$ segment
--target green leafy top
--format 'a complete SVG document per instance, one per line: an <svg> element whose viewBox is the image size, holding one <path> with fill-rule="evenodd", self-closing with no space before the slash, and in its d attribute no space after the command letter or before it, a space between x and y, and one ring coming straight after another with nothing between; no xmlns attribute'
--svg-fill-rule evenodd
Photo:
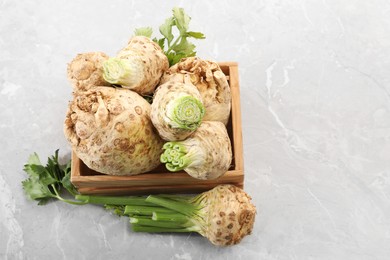
<svg viewBox="0 0 390 260"><path fill-rule="evenodd" d="M90 203L89 201L77 199L80 194L70 180L71 172L71 163L70 159L66 164L60 164L58 160L58 150L56 150L54 155L48 158L46 166L43 166L36 152L30 155L27 162L24 166L24 170L27 174L28 178L22 181L22 185L28 198L38 201L38 205L45 205L51 200L59 200L66 203L77 205L82 205ZM120 216L124 216L124 205L118 205L104 204L105 209L112 212L114 214ZM74 199L65 199L64 196L70 197Z"/></svg>
<svg viewBox="0 0 390 260"><path fill-rule="evenodd" d="M135 35L140 36L144 36L150 38L152 36L153 30L151 27L145 27L141 28L135 29Z"/></svg>
<svg viewBox="0 0 390 260"><path fill-rule="evenodd" d="M48 159L46 166L42 165L37 154L33 153L29 158L27 164L24 165L24 171L28 174L29 178L23 181L22 184L27 196L33 200L37 200L39 205L44 205L51 199L57 199L72 204L84 204L86 203L66 199L62 197L61 193L65 191L74 197L77 193L77 190L70 181L70 161L66 164L62 165L58 162L58 150L56 150L54 155Z"/></svg>
<svg viewBox="0 0 390 260"><path fill-rule="evenodd" d="M158 28L163 38L153 38L153 42L154 41L159 44L159 45L164 52L168 59L171 66L179 62L182 58L196 56L195 45L188 41L188 38L201 39L205 39L204 33L198 32L188 31L191 18L185 13L183 8L179 8L175 7L172 11L173 12L173 16L166 19L164 23ZM141 36L152 37L153 31L151 27L143 27L135 30L135 35ZM178 35L176 37L173 31L175 26Z"/></svg>

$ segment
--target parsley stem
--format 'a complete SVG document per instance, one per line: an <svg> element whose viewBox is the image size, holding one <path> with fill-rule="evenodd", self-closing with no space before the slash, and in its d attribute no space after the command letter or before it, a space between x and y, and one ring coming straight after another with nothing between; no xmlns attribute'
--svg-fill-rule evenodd
<svg viewBox="0 0 390 260"><path fill-rule="evenodd" d="M168 54L171 50L172 52L173 47L176 46L180 39L181 40L182 39L182 35L181 35L172 43L174 44L170 45L168 49L165 53Z"/></svg>
<svg viewBox="0 0 390 260"><path fill-rule="evenodd" d="M59 200L69 204L78 205L85 205L89 203L87 202L75 201L62 198L63 197L57 197Z"/></svg>
<svg viewBox="0 0 390 260"><path fill-rule="evenodd" d="M61 201L69 204L78 205L84 205L89 203L86 201L77 201L65 199L62 197L60 195L55 185L53 184L49 185L51 186L55 194L56 195L52 197L54 197Z"/></svg>
<svg viewBox="0 0 390 260"><path fill-rule="evenodd" d="M55 185L53 184L49 185L51 186L57 198L62 198L59 194L59 193Z"/></svg>

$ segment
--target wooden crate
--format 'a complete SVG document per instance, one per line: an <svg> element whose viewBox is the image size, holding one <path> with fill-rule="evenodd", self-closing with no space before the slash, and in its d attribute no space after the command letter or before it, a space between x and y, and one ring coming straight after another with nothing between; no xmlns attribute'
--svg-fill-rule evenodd
<svg viewBox="0 0 390 260"><path fill-rule="evenodd" d="M196 193L208 190L220 184L233 184L243 189L244 175L241 121L240 100L238 70L238 65L234 62L223 62L218 64L227 77L231 88L232 98L232 107L230 119L227 128L232 145L233 155L233 160L230 169L222 176L215 180L199 180L192 177L183 171L174 173L167 171L163 165L148 173L132 176L115 176L100 174L88 168L77 156L73 151L72 156L72 162L71 181L77 188L81 194L129 195L134 194L143 195L161 193Z"/></svg>

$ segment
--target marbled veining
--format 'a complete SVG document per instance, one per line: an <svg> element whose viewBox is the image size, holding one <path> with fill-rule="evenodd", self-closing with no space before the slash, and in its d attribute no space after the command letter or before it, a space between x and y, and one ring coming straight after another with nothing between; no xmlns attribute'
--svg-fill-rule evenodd
<svg viewBox="0 0 390 260"><path fill-rule="evenodd" d="M390 250L390 3L384 0L364 1L308 0L278 1L171 1L167 4L160 1L22 1L0 0L0 232L0 259L189 259L388 259ZM126 219L119 219L94 206L77 207L54 202L42 208L25 199L20 183L24 178L23 165L31 152L38 152L44 160L58 148L67 159L70 151L62 132L62 125L71 90L66 78L66 65L77 53L95 50L113 54L126 43L134 28L149 25L155 28L168 16L173 6L182 6L193 17L191 28L205 33L208 39L197 42L199 56L220 61L238 61L240 70L241 100L245 170L245 190L251 194L259 212L253 234L234 247L216 249L203 238L194 234L163 235L135 234L129 231Z"/></svg>

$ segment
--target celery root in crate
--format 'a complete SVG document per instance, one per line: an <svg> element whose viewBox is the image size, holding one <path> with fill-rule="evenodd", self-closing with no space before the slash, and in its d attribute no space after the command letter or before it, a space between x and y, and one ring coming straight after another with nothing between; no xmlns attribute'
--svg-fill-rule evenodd
<svg viewBox="0 0 390 260"><path fill-rule="evenodd" d="M199 57L187 57L168 69L164 74L161 80L161 84L170 81L189 82L196 86L201 94L203 103L205 107L205 112L204 121L220 121L226 125L229 119L231 108L231 91L226 77L217 63L213 61L200 59Z"/></svg>
<svg viewBox="0 0 390 260"><path fill-rule="evenodd" d="M101 173L113 175L133 175L147 172L155 168L160 164L159 159L161 152L163 142L154 129L149 117L150 111L150 104L142 97L138 94L130 90L122 88L106 87L96 87L88 91L75 96L69 106L65 121L64 128L65 135L75 153L89 168Z"/></svg>
<svg viewBox="0 0 390 260"><path fill-rule="evenodd" d="M161 85L156 89L151 107L151 119L153 124L163 139L169 141L184 140L194 132L201 124L204 114L204 108L200 94L196 87L191 84L187 84L173 81Z"/></svg>
<svg viewBox="0 0 390 260"><path fill-rule="evenodd" d="M118 53L116 57L106 60L103 64L103 76L106 81L115 84L121 85L123 88L130 89L142 95L152 94L157 86L164 71L168 69L169 66L168 59L157 43L153 42L150 38L143 36L135 36L130 39L127 46Z"/></svg>
<svg viewBox="0 0 390 260"><path fill-rule="evenodd" d="M97 86L110 86L111 84L104 80L103 75L103 62L109 59L108 55L102 52L89 52L79 54L68 64L67 69L67 75L70 82L73 88L74 94L76 94L79 92L86 91Z"/></svg>
<svg viewBox="0 0 390 260"><path fill-rule="evenodd" d="M164 152L161 156L161 162L165 164L166 168L170 171L174 172L183 170L193 177L199 179L205 180L216 179L227 172L232 162L232 149L230 140L225 126L223 123L216 121L203 121L198 129L193 134L183 141L174 141L165 143L163 147Z"/></svg>

